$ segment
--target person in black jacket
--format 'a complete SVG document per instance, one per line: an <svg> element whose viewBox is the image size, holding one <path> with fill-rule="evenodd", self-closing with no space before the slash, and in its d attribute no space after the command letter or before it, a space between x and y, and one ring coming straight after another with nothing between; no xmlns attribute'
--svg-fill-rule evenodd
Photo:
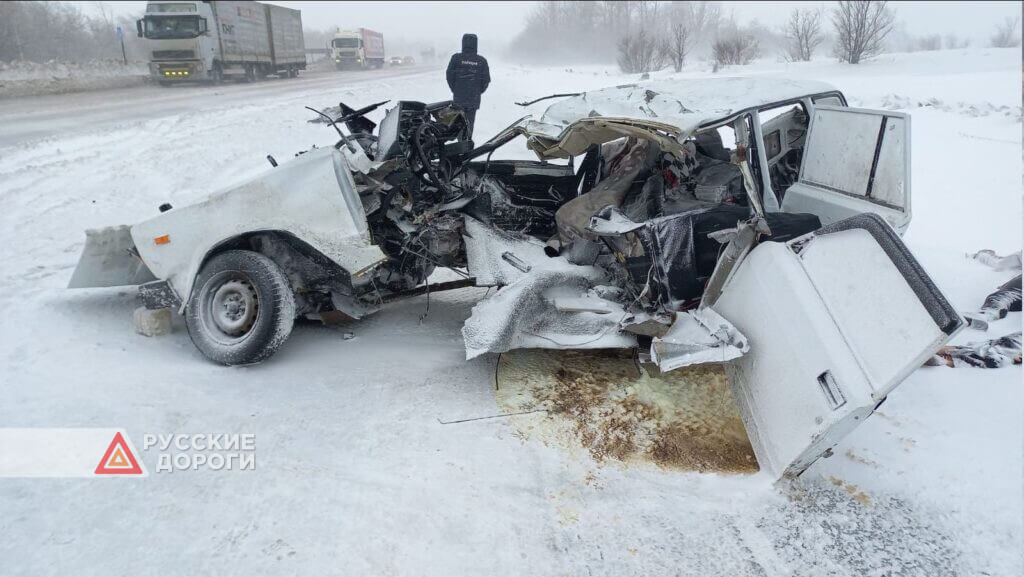
<svg viewBox="0 0 1024 577"><path fill-rule="evenodd" d="M462 51L452 55L448 65L446 75L448 84L453 94L453 104L462 108L469 126L469 135L472 135L476 112L480 105L480 95L487 90L490 80L488 63L485 58L477 54L477 36L473 34L464 34L462 38Z"/></svg>

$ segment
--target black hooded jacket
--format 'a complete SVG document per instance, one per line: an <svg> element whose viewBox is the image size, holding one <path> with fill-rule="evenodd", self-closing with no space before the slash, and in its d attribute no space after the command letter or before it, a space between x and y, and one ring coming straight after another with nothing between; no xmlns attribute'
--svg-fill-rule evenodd
<svg viewBox="0 0 1024 577"><path fill-rule="evenodd" d="M486 59L477 54L477 36L473 34L464 34L462 40L462 52L452 55L446 73L448 84L453 94L453 103L467 109L478 109L480 105L480 95L485 92L490 82L489 67Z"/></svg>

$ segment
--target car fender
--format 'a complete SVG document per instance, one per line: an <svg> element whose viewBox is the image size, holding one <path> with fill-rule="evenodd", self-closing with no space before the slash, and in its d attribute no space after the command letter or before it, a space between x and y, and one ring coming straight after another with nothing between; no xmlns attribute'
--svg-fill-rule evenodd
<svg viewBox="0 0 1024 577"><path fill-rule="evenodd" d="M205 201L167 212L131 227L131 235L142 259L157 278L167 280L185 304L189 300L195 278L206 259L237 237L263 231L277 231L287 233L304 242L347 271L353 277L362 275L386 259L386 255L371 241L362 205L346 162L341 153L332 147L311 151L236 186L214 193Z"/></svg>

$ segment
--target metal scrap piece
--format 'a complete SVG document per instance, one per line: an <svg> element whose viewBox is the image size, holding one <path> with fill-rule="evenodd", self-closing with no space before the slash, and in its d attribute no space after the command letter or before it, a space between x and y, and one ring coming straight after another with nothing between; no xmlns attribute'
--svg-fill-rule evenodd
<svg viewBox="0 0 1024 577"><path fill-rule="evenodd" d="M522 272L527 273L532 269L532 267L509 251L502 252L502 259L504 260Z"/></svg>
<svg viewBox="0 0 1024 577"><path fill-rule="evenodd" d="M708 306L679 314L675 322L664 336L654 338L651 347L651 357L663 372L690 365L711 362L722 363L741 356L749 350L749 342L731 323Z"/></svg>

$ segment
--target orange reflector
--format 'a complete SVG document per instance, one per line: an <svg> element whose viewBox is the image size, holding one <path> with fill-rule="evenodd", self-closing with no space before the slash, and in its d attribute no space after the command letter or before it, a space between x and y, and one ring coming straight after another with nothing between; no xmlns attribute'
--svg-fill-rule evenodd
<svg viewBox="0 0 1024 577"><path fill-rule="evenodd" d="M155 245L164 245L170 243L170 235L163 235L154 238Z"/></svg>

